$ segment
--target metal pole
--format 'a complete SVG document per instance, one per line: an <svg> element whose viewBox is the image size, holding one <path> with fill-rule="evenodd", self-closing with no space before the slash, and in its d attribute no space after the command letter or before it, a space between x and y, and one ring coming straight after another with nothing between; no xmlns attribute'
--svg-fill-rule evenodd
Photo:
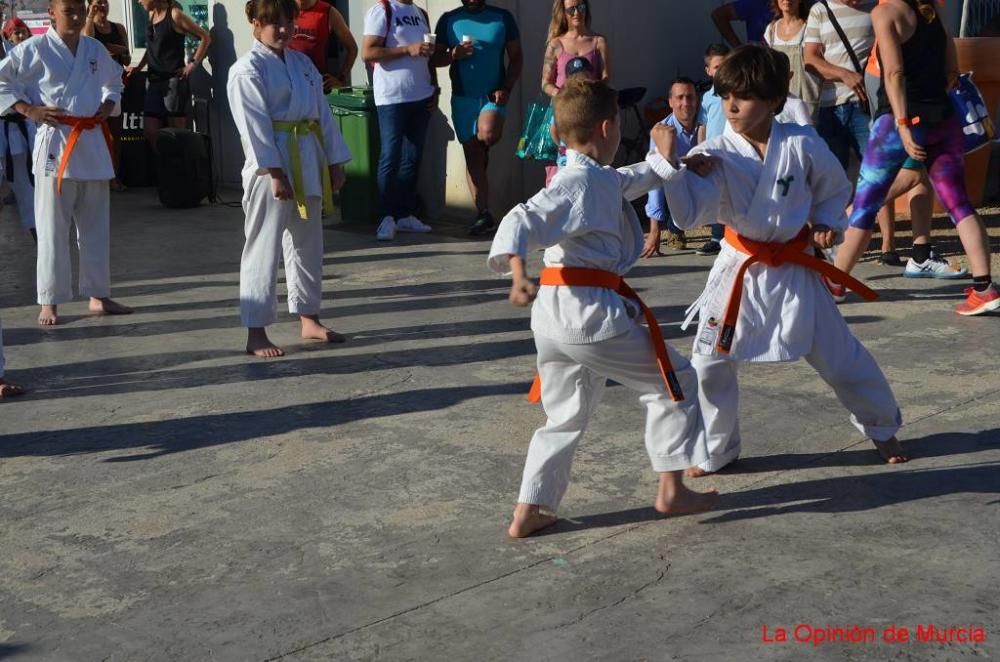
<svg viewBox="0 0 1000 662"><path fill-rule="evenodd" d="M961 19L959 35L961 38L965 38L969 37L968 30L968 25L970 9L970 0L963 0L962 14Z"/></svg>

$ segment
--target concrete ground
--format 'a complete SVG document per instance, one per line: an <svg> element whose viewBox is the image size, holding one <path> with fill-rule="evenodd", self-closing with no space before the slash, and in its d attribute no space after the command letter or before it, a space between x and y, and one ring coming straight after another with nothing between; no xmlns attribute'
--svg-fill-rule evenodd
<svg viewBox="0 0 1000 662"><path fill-rule="evenodd" d="M826 387L805 364L749 366L742 372L745 455L731 471L697 482L723 492L720 509L705 516L662 519L650 508L656 484L642 445L642 409L625 388L611 388L579 450L561 524L537 539L513 541L504 536L529 437L544 415L523 398L535 367L527 314L506 304L507 284L484 268L486 243L462 239L461 228L377 246L370 232L328 231L325 318L350 337L343 347L301 343L293 319L284 315L272 334L290 353L269 363L245 357L236 306L243 217L237 208L218 206L183 212L163 210L147 192L114 196L114 295L137 309L129 318L90 318L80 302L62 308L67 324L45 331L34 326L33 247L5 209L0 224L0 295L10 378L31 387L30 398L0 403L0 658L39 660L1000 660L1000 369L1000 317L962 318L952 313L964 283L913 282L869 261L859 271L884 296L880 302L844 304L843 315L885 368L907 419L901 437L914 460L905 466L883 466ZM711 261L686 252L642 263L631 278L658 314L670 342L687 355L692 338L677 323L702 286ZM985 641L917 641L917 626L984 628ZM815 632L856 626L877 642L823 642ZM907 627L911 641L885 642L884 631Z"/></svg>

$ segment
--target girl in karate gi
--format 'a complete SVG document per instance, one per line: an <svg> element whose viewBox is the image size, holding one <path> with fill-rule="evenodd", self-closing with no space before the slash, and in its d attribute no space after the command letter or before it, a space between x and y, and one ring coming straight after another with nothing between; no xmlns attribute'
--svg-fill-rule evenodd
<svg viewBox="0 0 1000 662"><path fill-rule="evenodd" d="M697 378L688 361L664 344L654 317L621 278L641 256L645 237L631 202L662 184L647 163L619 169L609 168L621 139L616 92L603 83L577 77L568 81L555 98L555 121L561 139L568 145L567 164L544 190L513 210L501 221L490 252L489 267L497 273L513 273L510 301L524 307L534 301L531 324L537 349L540 383L531 392L540 398L548 420L531 439L517 504L508 533L518 539L556 522L555 512L569 484L572 457L609 378L637 391L646 410L645 443L654 470L661 475L655 509L663 513L693 513L710 509L717 500L716 492L696 493L683 486L683 469L706 458L704 435L697 397ZM535 300L535 284L524 274L527 254L545 247L541 286ZM649 328L636 321L644 314Z"/></svg>
<svg viewBox="0 0 1000 662"><path fill-rule="evenodd" d="M17 113L8 113L0 117L0 156L7 181L13 193L18 209L21 226L30 233L37 243L34 202L34 181L31 162L36 128L33 121ZM4 46L4 56L15 46L31 37L30 28L19 18L12 18L3 26Z"/></svg>
<svg viewBox="0 0 1000 662"><path fill-rule="evenodd" d="M345 180L342 164L352 158L334 122L322 91L322 77L307 55L286 48L294 33L293 23L298 11L294 0L250 0L246 5L246 16L253 26L255 40L250 51L240 58L230 70L227 92L236 125L241 135L246 158L243 173L246 242L241 262L240 293L241 321L248 329L247 353L264 358L283 356L285 352L270 341L264 328L276 320L278 264L283 252L288 292L288 311L301 317L301 337L335 343L344 342L344 337L324 326L319 319L322 296L323 240L322 210L332 211L332 194L341 188Z"/></svg>
<svg viewBox="0 0 1000 662"><path fill-rule="evenodd" d="M108 183L114 175L105 120L115 111L123 88L121 66L114 62L101 43L80 33L87 17L83 0L51 0L48 11L53 23L46 34L30 38L11 51L0 65L0 112L18 111L38 126L34 148L35 212L38 240L37 277L38 302L41 306L38 323L45 326L58 324L57 305L73 300L70 248L70 229L75 224L79 256L79 292L90 299L89 310L103 314L129 314L132 310L110 299L110 219Z"/></svg>
<svg viewBox="0 0 1000 662"><path fill-rule="evenodd" d="M788 92L789 60L762 46L744 46L730 54L714 78L729 124L725 134L694 148L682 162L674 161L675 138L664 126L655 132L658 153L650 156L650 163L665 180L664 189L675 221L683 230L721 220L727 227L726 239L700 298L691 307L688 320L701 316L691 359L699 378L701 404L710 458L688 470L689 477L715 472L734 461L740 453L738 365L743 362L784 362L805 358L834 390L841 403L851 412L854 425L874 442L883 459L894 464L907 459L894 435L901 425L901 413L888 382L872 356L851 333L816 270L872 297L876 296L861 284L813 256L814 247L829 248L848 226L845 209L851 197L851 186L834 156L811 128L776 122Z"/></svg>

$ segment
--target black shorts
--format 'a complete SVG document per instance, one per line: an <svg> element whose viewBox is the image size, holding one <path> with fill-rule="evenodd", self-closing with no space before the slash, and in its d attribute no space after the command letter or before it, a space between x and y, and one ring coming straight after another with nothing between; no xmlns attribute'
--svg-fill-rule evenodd
<svg viewBox="0 0 1000 662"><path fill-rule="evenodd" d="M165 119L171 117L186 117L190 104L190 85L187 79L175 77L167 79L147 78L143 112L144 116Z"/></svg>

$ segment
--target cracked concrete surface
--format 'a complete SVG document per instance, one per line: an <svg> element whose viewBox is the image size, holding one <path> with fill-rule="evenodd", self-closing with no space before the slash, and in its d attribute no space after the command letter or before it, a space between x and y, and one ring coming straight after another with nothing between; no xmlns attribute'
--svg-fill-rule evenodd
<svg viewBox="0 0 1000 662"><path fill-rule="evenodd" d="M266 363L244 357L236 305L242 221L239 209L215 207L180 213L161 209L149 193L114 196L114 294L138 310L129 318L89 318L82 302L63 307L67 325L45 330L34 327L32 247L5 210L0 218L0 295L10 377L31 386L32 397L0 405L0 660L939 660L999 658L1000 491L999 318L960 318L951 312L963 284L904 281L896 271L864 263L859 272L884 295L881 303L847 303L842 313L883 365L907 418L901 436L915 461L899 468L881 465L827 388L805 364L749 366L742 372L745 455L732 471L700 482L724 493L719 510L700 517L662 519L650 508L656 485L641 443L641 408L625 389L611 387L580 449L558 527L538 538L515 543L504 536L529 437L543 415L523 398L535 366L527 314L506 304L507 284L484 269L485 243L461 239L461 227L381 245L352 228L328 231L324 317L350 338L344 347L301 343L293 319L284 315L272 334L290 353L283 359ZM669 341L687 355L691 339L677 325L708 274L709 261L684 252L640 264L630 280L656 310ZM766 643L761 628L929 625L985 627L985 643Z"/></svg>

